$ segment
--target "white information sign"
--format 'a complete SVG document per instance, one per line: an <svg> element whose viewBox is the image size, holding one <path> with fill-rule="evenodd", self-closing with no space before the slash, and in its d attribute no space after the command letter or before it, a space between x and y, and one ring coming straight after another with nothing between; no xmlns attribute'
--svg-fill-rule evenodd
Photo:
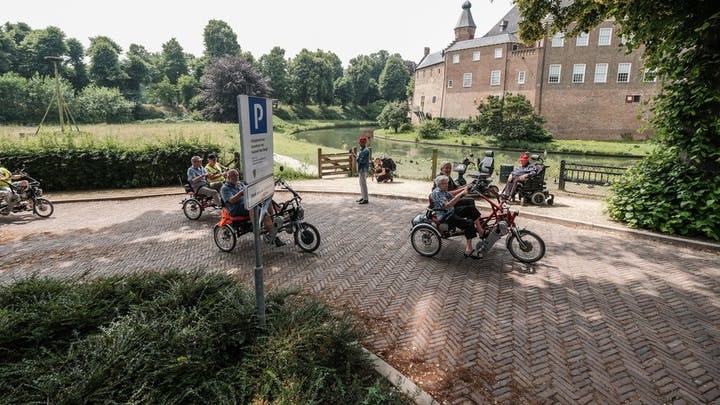
<svg viewBox="0 0 720 405"><path fill-rule="evenodd" d="M274 178L270 176L246 187L245 196L245 203L248 210L252 207L254 207L260 204L264 201L272 197L274 193Z"/></svg>
<svg viewBox="0 0 720 405"><path fill-rule="evenodd" d="M272 114L272 99L242 95L238 95L238 105L240 128L240 134L243 176L248 188L248 193L245 199L246 207L250 209L267 198L271 198L274 191L273 168L273 137ZM252 189L256 197L252 198L250 194Z"/></svg>

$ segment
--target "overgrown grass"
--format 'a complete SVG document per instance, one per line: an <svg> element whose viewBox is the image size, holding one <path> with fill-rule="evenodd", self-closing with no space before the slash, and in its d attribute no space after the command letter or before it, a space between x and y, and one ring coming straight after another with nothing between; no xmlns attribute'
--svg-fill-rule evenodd
<svg viewBox="0 0 720 405"><path fill-rule="evenodd" d="M36 136L34 127L10 126L0 126L0 149L17 148L32 150L36 149L41 145L47 145L53 143L71 143L78 147L88 147L92 145L100 145L112 148L119 145L140 148L150 145L161 145L167 143L210 143L221 145L220 162L231 161L233 152L240 150L239 128L238 124L234 124L188 121L174 122L160 122L154 121L145 123L84 125L80 127L81 132L72 131L60 134L60 127L47 126ZM279 154L289 156L305 162L317 160L317 146L297 139L291 134L312 129L362 126L370 123L361 121L333 121L301 120L288 123L274 116L274 151ZM322 148L328 153L342 152L338 149Z"/></svg>
<svg viewBox="0 0 720 405"><path fill-rule="evenodd" d="M349 318L314 300L289 291L275 293L267 297L267 327L262 329L257 324L254 295L229 276L216 273L192 273L171 272L132 275L79 282L65 280L27 279L0 288L0 382L0 397L3 403L220 403L411 403L374 373L367 358L356 343L360 337Z"/></svg>

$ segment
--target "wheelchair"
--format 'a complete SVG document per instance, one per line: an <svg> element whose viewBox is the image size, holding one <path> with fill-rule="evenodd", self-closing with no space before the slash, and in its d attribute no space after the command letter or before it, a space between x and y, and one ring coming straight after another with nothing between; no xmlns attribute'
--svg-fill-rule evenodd
<svg viewBox="0 0 720 405"><path fill-rule="evenodd" d="M513 202L518 198L522 206L529 202L535 205L554 205L554 195L549 192L545 178L546 170L548 166L544 165L544 160L537 153L531 156L531 162L540 168L536 174L530 176L523 182L519 182L514 194L510 197Z"/></svg>

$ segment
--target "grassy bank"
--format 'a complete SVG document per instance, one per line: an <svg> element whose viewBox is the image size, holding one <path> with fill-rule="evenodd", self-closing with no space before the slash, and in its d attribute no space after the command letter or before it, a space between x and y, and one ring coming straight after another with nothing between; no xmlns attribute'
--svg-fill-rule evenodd
<svg viewBox="0 0 720 405"><path fill-rule="evenodd" d="M649 141L627 141L623 140L611 141L577 140L562 140L556 139L546 144L529 144L520 149L535 150L547 150L548 152L567 153L637 156L648 156L655 146ZM396 133L391 130L375 130L375 135L387 138L413 142L420 140L424 143L434 144L462 145L483 147L487 146L494 147L494 140L490 137L475 135L462 135L456 132L447 132L437 139L420 139L416 132Z"/></svg>

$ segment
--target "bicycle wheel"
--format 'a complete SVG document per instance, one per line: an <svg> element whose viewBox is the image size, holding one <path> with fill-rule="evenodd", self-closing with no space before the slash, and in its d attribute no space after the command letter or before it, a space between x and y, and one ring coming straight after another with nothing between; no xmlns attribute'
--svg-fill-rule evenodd
<svg viewBox="0 0 720 405"><path fill-rule="evenodd" d="M442 241L439 232L431 225L425 223L421 223L413 227L410 237L412 246L416 252L423 256L431 257L438 253L442 245Z"/></svg>
<svg viewBox="0 0 720 405"><path fill-rule="evenodd" d="M518 230L517 233L513 233L507 238L506 245L512 256L524 263L532 263L541 259L545 253L545 245L543 240L536 234L527 230Z"/></svg>
<svg viewBox="0 0 720 405"><path fill-rule="evenodd" d="M220 250L225 252L229 252L235 247L236 241L236 236L235 232L231 226L227 225L219 226L215 225L213 232L214 238L215 243Z"/></svg>
<svg viewBox="0 0 720 405"><path fill-rule="evenodd" d="M203 209L201 203L197 199L193 198L188 198L183 204L182 209L186 217L191 220L195 220L199 219L202 213Z"/></svg>
<svg viewBox="0 0 720 405"><path fill-rule="evenodd" d="M54 207L52 203L48 200L44 198L36 198L33 203L33 212L37 215L44 218L48 217L52 215L54 211Z"/></svg>
<svg viewBox="0 0 720 405"><path fill-rule="evenodd" d="M319 246L320 242L320 235L318 230L312 225L308 223L302 223L296 230L294 234L294 241L303 251L308 252L312 252L316 250Z"/></svg>

